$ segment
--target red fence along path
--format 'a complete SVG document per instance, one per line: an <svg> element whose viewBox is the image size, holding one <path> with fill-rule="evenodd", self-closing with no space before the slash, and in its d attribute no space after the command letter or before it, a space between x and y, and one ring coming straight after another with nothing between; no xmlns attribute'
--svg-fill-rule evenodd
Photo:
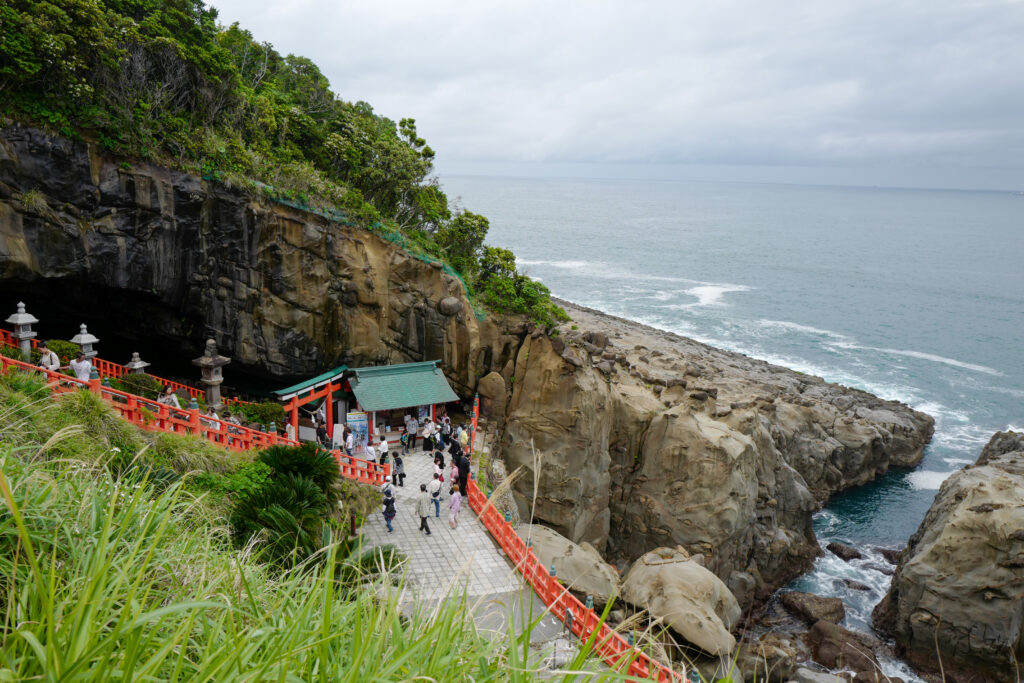
<svg viewBox="0 0 1024 683"><path fill-rule="evenodd" d="M200 415L198 410L177 409L136 395L102 386L99 378L87 382L59 373L50 371L16 360L0 356L0 370L5 373L14 368L46 376L48 386L55 396L78 390L88 390L99 395L126 420L146 430L195 435L220 446L237 451L243 451L275 445L299 446L298 442L274 433L266 433L217 419ZM390 471L390 466L349 457L336 451L332 454L338 459L342 476L369 484L383 484Z"/></svg>
<svg viewBox="0 0 1024 683"><path fill-rule="evenodd" d="M467 485L469 505L526 580L549 608L553 615L568 625L576 636L585 642L595 631L594 650L615 670L625 669L630 675L660 682L682 683L686 680L684 676L661 664L633 646L600 619L595 610L587 608L540 563L533 551L506 521L479 489L475 481L471 479Z"/></svg>

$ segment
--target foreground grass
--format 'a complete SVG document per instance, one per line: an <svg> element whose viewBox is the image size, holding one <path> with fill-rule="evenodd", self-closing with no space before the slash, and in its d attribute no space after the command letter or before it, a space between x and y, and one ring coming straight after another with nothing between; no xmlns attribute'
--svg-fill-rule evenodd
<svg viewBox="0 0 1024 683"><path fill-rule="evenodd" d="M457 598L430 610L410 611L399 606L397 580L384 569L354 574L341 544L329 544L320 556L289 572L261 562L257 550L235 550L219 508L187 488L189 477L163 478L160 466L138 466L153 453L174 472L196 467L230 470L234 456L187 437L164 441L159 452L152 438L122 421L88 392L75 392L54 402L31 376L0 377L0 680L262 681L535 680L538 674L529 662L529 632L480 635L468 611ZM585 653L569 665L574 669L584 665ZM601 678L623 678L607 672Z"/></svg>

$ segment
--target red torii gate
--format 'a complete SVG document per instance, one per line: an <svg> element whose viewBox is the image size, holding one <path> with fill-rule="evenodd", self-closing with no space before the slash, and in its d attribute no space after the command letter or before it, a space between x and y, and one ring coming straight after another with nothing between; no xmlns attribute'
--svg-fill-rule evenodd
<svg viewBox="0 0 1024 683"><path fill-rule="evenodd" d="M311 379L275 392L279 399L285 402L283 407L288 415L288 419L293 431L293 438L298 439L298 411L300 407L321 399L325 399L325 417L326 427L329 438L333 439L334 417L334 394L343 391L344 387L342 377L348 368L343 365Z"/></svg>

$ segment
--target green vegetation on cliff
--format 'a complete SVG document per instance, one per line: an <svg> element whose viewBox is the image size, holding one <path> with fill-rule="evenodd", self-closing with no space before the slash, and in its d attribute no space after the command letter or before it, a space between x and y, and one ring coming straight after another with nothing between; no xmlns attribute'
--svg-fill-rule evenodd
<svg viewBox="0 0 1024 683"><path fill-rule="evenodd" d="M144 158L204 175L207 180L223 182L369 226L399 231L421 250L448 261L470 285L484 291L483 301L495 311L522 313L547 326L566 315L550 301L546 287L515 273L485 268L487 218L453 208L431 172L435 153L418 134L414 118L393 121L374 113L370 104L339 99L318 67L307 58L279 53L238 26L218 26L216 10L200 0L15 0L0 4L0 112L11 118L96 142L111 153Z"/></svg>

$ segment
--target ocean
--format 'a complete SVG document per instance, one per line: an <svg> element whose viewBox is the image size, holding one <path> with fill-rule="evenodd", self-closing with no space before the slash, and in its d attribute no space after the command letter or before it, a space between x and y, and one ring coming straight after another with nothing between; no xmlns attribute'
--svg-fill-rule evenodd
<svg viewBox="0 0 1024 683"><path fill-rule="evenodd" d="M513 249L523 272L545 283L558 297L905 403L936 418L935 435L920 465L912 471L895 471L869 485L836 496L814 521L822 546L833 539L860 546L900 547L915 532L943 479L975 459L994 431L1024 428L1024 197L1017 193L760 184L445 176L440 179L448 195L491 221L487 243ZM844 598L849 627L867 630L872 609L888 588L889 576L870 568L881 559L874 553L848 564L828 554L791 588ZM851 591L840 579L851 578L869 585L870 591ZM905 667L890 663L891 674L908 676Z"/></svg>

